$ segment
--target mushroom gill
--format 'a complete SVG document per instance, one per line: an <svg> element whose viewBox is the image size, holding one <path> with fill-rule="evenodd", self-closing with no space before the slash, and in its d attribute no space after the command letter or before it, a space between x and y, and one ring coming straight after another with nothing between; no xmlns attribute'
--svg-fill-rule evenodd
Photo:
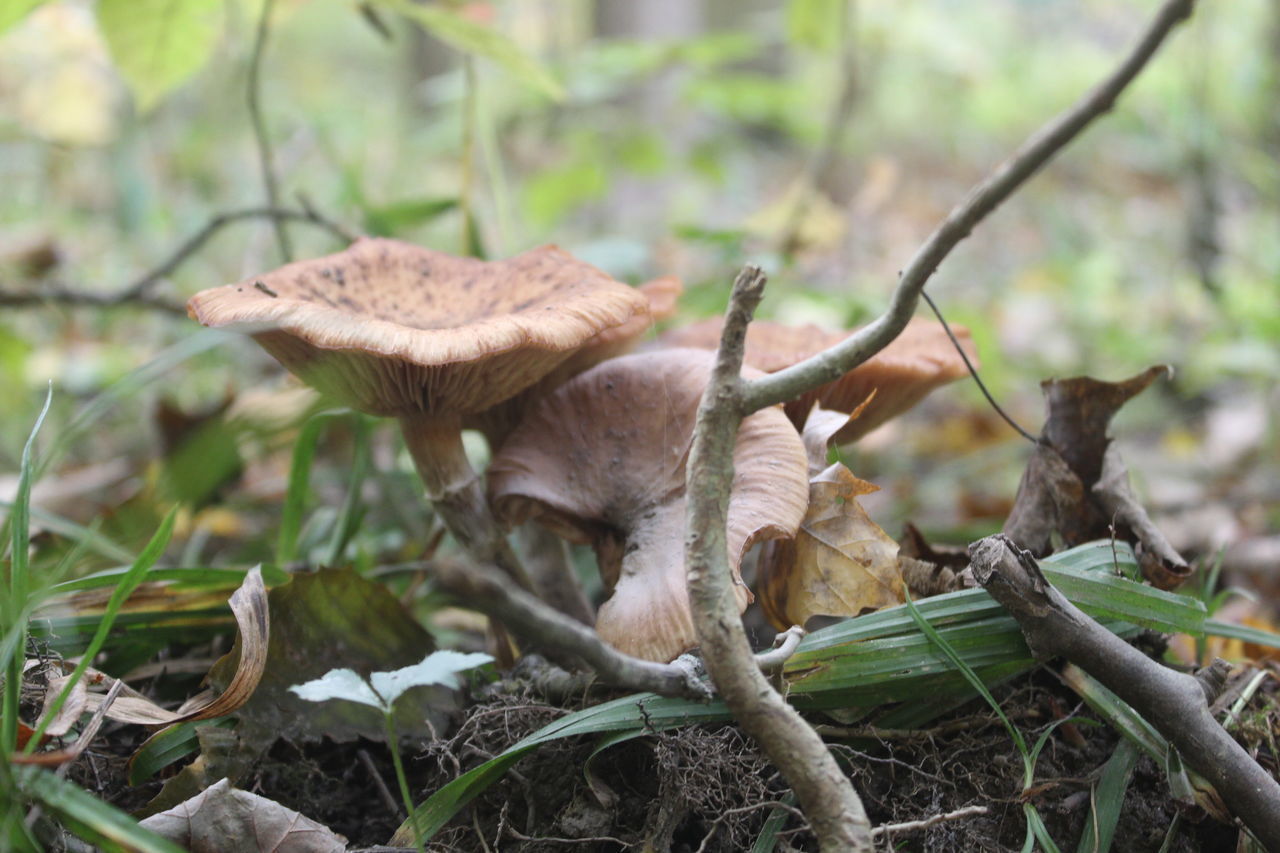
<svg viewBox="0 0 1280 853"><path fill-rule="evenodd" d="M696 645L687 589L684 560L685 476L697 408L711 373L714 356L706 351L670 349L611 359L579 375L533 405L493 459L487 475L496 515L509 525L533 518L574 542L592 544L609 596L597 615L597 630L608 643L633 656L666 662ZM806 509L808 492L805 451L797 433L779 409L770 407L743 420L733 454L735 467L726 532L730 563L734 571L740 608L752 600L737 571L744 555L755 541L794 535Z"/></svg>

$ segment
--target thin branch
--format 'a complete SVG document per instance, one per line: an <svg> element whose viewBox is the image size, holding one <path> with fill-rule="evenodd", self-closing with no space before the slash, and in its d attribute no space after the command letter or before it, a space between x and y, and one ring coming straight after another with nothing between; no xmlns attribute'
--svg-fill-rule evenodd
<svg viewBox="0 0 1280 853"><path fill-rule="evenodd" d="M113 307L126 306L147 308L185 316L185 306L151 295L149 291L174 273L218 233L229 225L246 220L265 218L293 221L312 225L329 232L339 243L352 243L358 236L341 225L329 219L316 210L307 199L299 197L303 210L284 208L258 207L233 210L217 214L185 240L159 264L114 293L95 293L62 286L42 286L40 290L20 291L0 290L0 306L25 307L53 304L98 307Z"/></svg>
<svg viewBox="0 0 1280 853"><path fill-rule="evenodd" d="M679 664L662 664L630 657L608 646L592 629L561 613L512 583L509 574L482 564L463 565L443 560L433 564L434 576L444 588L462 598L468 605L498 620L517 634L537 643L537 647L582 658L605 682L628 689L650 691L663 695L702 699L710 699L710 690L691 669Z"/></svg>
<svg viewBox="0 0 1280 853"><path fill-rule="evenodd" d="M755 657L757 665L761 671L768 674L782 669L786 662L795 652L807 632L802 626L795 625L776 636L771 650L759 653Z"/></svg>
<svg viewBox="0 0 1280 853"><path fill-rule="evenodd" d="M1012 419L996 401L978 374L976 369L945 319L940 310L926 291L922 287L920 294L933 312L968 370L971 377L995 412L1013 429L1035 445L1040 440L1031 434Z"/></svg>
<svg viewBox="0 0 1280 853"><path fill-rule="evenodd" d="M54 286L43 288L37 291L11 292L0 290L0 306L17 308L32 307L42 307L52 304L101 308L128 307L146 308L183 317L187 315L185 306L164 298L145 295L125 298L121 295L93 293Z"/></svg>
<svg viewBox="0 0 1280 853"><path fill-rule="evenodd" d="M925 829L938 824L987 814L990 810L985 806L968 806L951 812L935 815L925 819L878 826L872 830L873 837L879 838L889 835Z"/></svg>
<svg viewBox="0 0 1280 853"><path fill-rule="evenodd" d="M270 208L278 208L278 190L274 168L274 159L264 116L261 106L261 66L270 29L270 19L274 6L274 0L264 0L259 19L249 67L247 83L247 102L258 150L267 203ZM293 260L292 248L283 219L272 217L272 223L278 247L285 263Z"/></svg>
<svg viewBox="0 0 1280 853"><path fill-rule="evenodd" d="M739 274L734 284L712 375L700 404L688 464L686 487L688 505L685 554L693 619L706 665L723 700L744 729L755 738L792 787L824 851L871 851L870 825L859 797L820 737L769 683L760 670L746 637L733 589L726 544L726 518L733 472L733 452L739 424L744 383L740 376L747 327L763 294L765 276L758 267L748 266Z"/></svg>
<svg viewBox="0 0 1280 853"><path fill-rule="evenodd" d="M1049 583L1030 554L1001 534L980 540L969 547L974 576L991 595L1014 616L1037 660L1062 657L1089 673L1147 720L1178 750L1185 764L1213 784L1223 801L1269 850L1280 850L1280 784L1227 733L1210 712L1202 684L1195 677L1174 671L1151 659L1080 611Z"/></svg>
<svg viewBox="0 0 1280 853"><path fill-rule="evenodd" d="M916 308L920 292L944 258L978 224L1097 118L1111 109L1120 94L1142 70L1175 26L1190 16L1195 0L1167 0L1133 49L1115 71L1076 104L1033 134L1016 152L970 192L929 237L902 272L887 309L879 318L835 346L792 366L747 383L742 394L742 410L744 415L787 400L835 380L880 351L903 330Z"/></svg>

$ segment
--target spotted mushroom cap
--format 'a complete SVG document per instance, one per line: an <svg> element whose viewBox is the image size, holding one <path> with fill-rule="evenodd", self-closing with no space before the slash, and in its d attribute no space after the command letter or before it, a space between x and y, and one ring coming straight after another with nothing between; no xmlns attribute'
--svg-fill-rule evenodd
<svg viewBox="0 0 1280 853"><path fill-rule="evenodd" d="M329 396L362 411L382 415L453 415L484 410L538 381L595 336L647 312L646 296L552 245L538 248L506 260L491 262L457 257L394 240L363 237L341 253L287 265L273 272L198 293L188 303L189 315L206 326L243 328L288 369Z"/></svg>
<svg viewBox="0 0 1280 853"><path fill-rule="evenodd" d="M713 354L697 350L669 349L611 359L573 378L534 404L494 457L487 472L491 497L498 517L511 525L534 518L572 541L594 545L604 583L612 594L599 611L596 629L608 643L633 656L664 662L697 645L688 599L684 559L685 477L696 411L712 370ZM809 500L804 444L781 410L769 407L743 420L734 451L735 470L725 534L740 607L744 609L752 596L736 575L743 556L755 541L795 535Z"/></svg>
<svg viewBox="0 0 1280 853"><path fill-rule="evenodd" d="M864 403L868 405L833 438L836 445L853 442L890 419L913 407L933 390L967 375L967 368L940 323L913 318L900 335L883 350L839 379L786 403L786 414L800 427L815 403L828 410L851 413ZM759 320L748 327L744 362L769 374L784 369L847 338L853 332L830 332L811 325L796 327ZM662 344L675 347L694 347L713 350L718 346L722 319L714 318L666 332L659 338ZM960 325L951 327L975 367L979 361L968 330Z"/></svg>

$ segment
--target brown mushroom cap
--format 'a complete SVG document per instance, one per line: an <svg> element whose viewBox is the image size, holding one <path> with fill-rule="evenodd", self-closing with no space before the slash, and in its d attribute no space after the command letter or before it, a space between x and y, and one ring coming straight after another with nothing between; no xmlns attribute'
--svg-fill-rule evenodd
<svg viewBox="0 0 1280 853"><path fill-rule="evenodd" d="M509 524L534 518L572 541L594 545L603 579L613 593L598 612L597 630L606 641L628 654L652 660L669 660L697 644L688 599L684 560L685 476L696 412L711 372L713 354L697 350L669 349L611 359L574 378L532 406L494 458L487 474L496 515ZM808 486L804 448L795 430L777 407L755 413L742 422L734 452L735 469L726 533L729 556L735 574L744 554L756 540L794 535L807 506ZM736 588L742 609L751 599L750 592L741 584Z"/></svg>
<svg viewBox="0 0 1280 853"><path fill-rule="evenodd" d="M503 401L542 378L595 336L646 312L646 296L550 245L502 261L490 262L455 257L394 240L362 238L342 253L290 264L274 272L196 294L188 303L189 314L206 326L247 326L264 348L302 379L350 406L372 414L449 416L479 411Z"/></svg>
<svg viewBox="0 0 1280 853"><path fill-rule="evenodd" d="M881 352L838 379L785 404L787 415L800 427L815 403L827 409L851 414L875 392L867 407L834 437L835 444L846 444L856 440L890 419L914 406L935 388L966 376L968 370L940 323L913 318L900 335ZM829 332L812 325L794 327L760 320L748 327L744 362L769 374L790 366L846 339L853 332ZM666 346L714 349L718 346L722 319L711 319L666 332L659 339ZM977 366L977 355L967 328L951 326L972 362Z"/></svg>

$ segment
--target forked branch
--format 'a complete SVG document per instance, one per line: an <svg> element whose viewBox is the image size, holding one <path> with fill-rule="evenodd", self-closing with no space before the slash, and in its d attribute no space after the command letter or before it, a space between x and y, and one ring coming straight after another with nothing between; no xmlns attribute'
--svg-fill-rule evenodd
<svg viewBox="0 0 1280 853"><path fill-rule="evenodd" d="M756 738L792 786L824 850L871 850L871 832L861 802L819 737L758 672L737 611L728 564L724 531L733 472L732 452L741 419L752 412L788 400L835 380L881 350L901 332L914 312L923 287L946 256L979 223L1097 118L1109 110L1178 23L1190 16L1195 0L1167 0L1141 38L1113 73L1076 104L1031 136L1015 154L975 187L928 238L903 271L883 315L836 346L784 370L748 382L739 376L747 327L763 293L764 275L750 266L738 277L732 292L714 372L700 408L688 465L686 559L693 616L707 667L724 700L746 731Z"/></svg>

